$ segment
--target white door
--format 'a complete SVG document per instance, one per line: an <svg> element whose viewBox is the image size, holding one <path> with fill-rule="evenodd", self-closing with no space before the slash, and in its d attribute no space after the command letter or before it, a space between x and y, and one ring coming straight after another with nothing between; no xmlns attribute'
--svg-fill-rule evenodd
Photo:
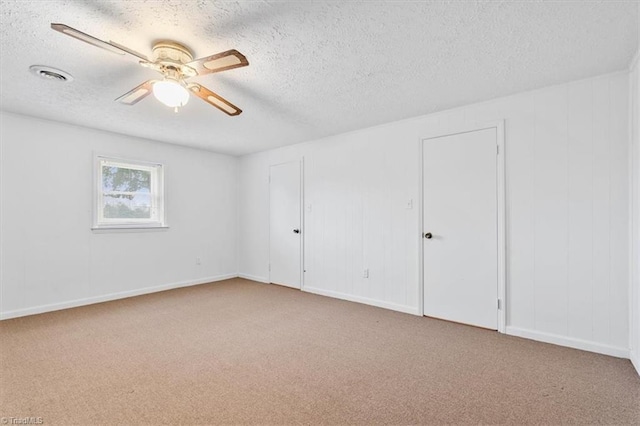
<svg viewBox="0 0 640 426"><path fill-rule="evenodd" d="M270 282L299 289L301 281L301 181L300 162L297 161L276 165L270 167Z"/></svg>
<svg viewBox="0 0 640 426"><path fill-rule="evenodd" d="M497 329L498 313L498 227L497 166L497 129L487 129L423 140L423 228L424 315L491 329Z"/></svg>

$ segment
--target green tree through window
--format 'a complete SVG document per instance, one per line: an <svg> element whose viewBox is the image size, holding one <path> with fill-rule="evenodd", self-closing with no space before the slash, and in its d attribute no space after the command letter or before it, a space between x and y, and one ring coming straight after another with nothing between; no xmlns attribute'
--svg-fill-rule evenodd
<svg viewBox="0 0 640 426"><path fill-rule="evenodd" d="M148 171L109 166L103 166L102 171L103 190L106 191L145 192L150 192L151 173ZM123 197L127 197L127 195L123 195Z"/></svg>
<svg viewBox="0 0 640 426"><path fill-rule="evenodd" d="M150 196L151 188L151 174L149 171L119 167L111 166L103 166L102 171L102 180L104 200L103 216L106 218L150 218L151 214Z"/></svg>

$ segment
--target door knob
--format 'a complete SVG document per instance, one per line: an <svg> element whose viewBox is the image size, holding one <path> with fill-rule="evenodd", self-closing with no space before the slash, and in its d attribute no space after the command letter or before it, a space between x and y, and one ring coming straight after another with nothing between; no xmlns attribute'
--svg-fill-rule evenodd
<svg viewBox="0 0 640 426"><path fill-rule="evenodd" d="M428 239L432 239L432 233L428 232L424 234L424 238Z"/></svg>
<svg viewBox="0 0 640 426"><path fill-rule="evenodd" d="M294 229L293 232L297 234L301 233L300 232L300 230L298 229Z"/></svg>

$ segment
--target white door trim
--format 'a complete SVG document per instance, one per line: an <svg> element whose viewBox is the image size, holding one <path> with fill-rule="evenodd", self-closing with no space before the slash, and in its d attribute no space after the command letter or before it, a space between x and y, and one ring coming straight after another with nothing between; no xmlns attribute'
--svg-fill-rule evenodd
<svg viewBox="0 0 640 426"><path fill-rule="evenodd" d="M424 196L423 179L424 174L423 155L424 140L494 128L496 129L497 157L497 224L498 262L498 296L499 300L498 317L498 332L506 334L506 314L507 304L506 281L506 187L505 142L504 119L482 125L460 126L454 130L429 132L419 140L419 153L418 157L419 165L419 228L417 233L419 253L419 312L424 316L424 253L423 234L424 230L423 217L423 201Z"/></svg>
<svg viewBox="0 0 640 426"><path fill-rule="evenodd" d="M271 221L270 213L271 211L271 167L291 163L299 163L300 167L300 222L299 220L301 233L300 238L300 264L299 268L300 280L300 290L304 290L304 241L306 230L304 224L304 156L299 160L287 161L271 164L268 165L269 175L268 181L269 185L269 214L268 219L270 225ZM269 224L268 235L268 241L267 241L269 249L268 258L268 272L267 283L271 285L271 228Z"/></svg>
<svg viewBox="0 0 640 426"><path fill-rule="evenodd" d="M300 239L300 290L304 292L305 284L305 238L306 234L305 217L305 192L304 187L305 183L304 178L304 155L300 160L300 228L301 232Z"/></svg>

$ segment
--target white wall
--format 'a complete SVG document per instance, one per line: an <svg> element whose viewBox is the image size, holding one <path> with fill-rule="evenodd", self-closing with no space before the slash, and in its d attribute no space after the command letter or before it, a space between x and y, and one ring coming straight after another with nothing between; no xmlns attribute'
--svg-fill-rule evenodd
<svg viewBox="0 0 640 426"><path fill-rule="evenodd" d="M420 314L419 249L419 139L436 131L454 130L460 126L506 119L507 203L508 333L620 356L629 356L628 196L629 180L628 73L624 72L562 85L319 140L242 157L240 164L240 274L263 281L268 281L268 166L304 157L306 223L304 228L306 259L305 290ZM362 268L370 268L370 279L362 278ZM414 209L405 209L408 200L413 200Z"/></svg>
<svg viewBox="0 0 640 426"><path fill-rule="evenodd" d="M631 236L631 272L630 309L630 337L631 359L640 374L640 66L637 55L630 74L631 112L631 151L630 160L632 164L631 195L632 204L631 215L632 229Z"/></svg>
<svg viewBox="0 0 640 426"><path fill-rule="evenodd" d="M0 113L1 222L0 227L0 313L4 318L55 309L199 282L206 282L237 275L237 158L222 155L6 113ZM165 164L166 206L169 229L160 231L116 232L92 232L93 153L158 162ZM201 257L201 266L196 266L195 257Z"/></svg>

